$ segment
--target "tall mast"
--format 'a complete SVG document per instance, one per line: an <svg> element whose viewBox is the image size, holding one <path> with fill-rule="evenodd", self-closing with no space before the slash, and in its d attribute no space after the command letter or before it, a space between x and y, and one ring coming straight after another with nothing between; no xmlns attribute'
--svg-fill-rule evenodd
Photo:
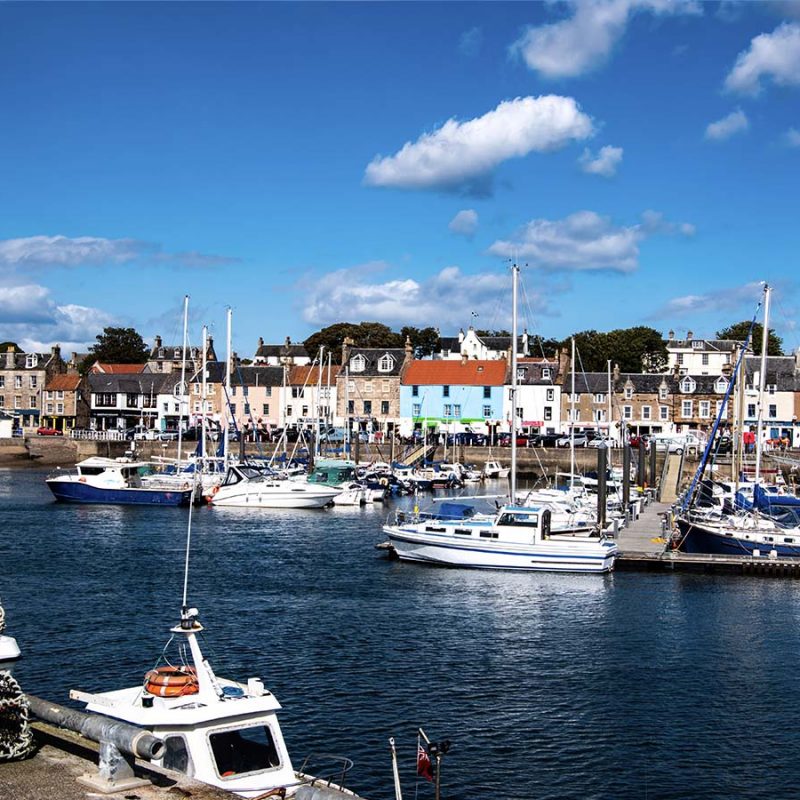
<svg viewBox="0 0 800 800"><path fill-rule="evenodd" d="M201 420L201 435L202 439L201 450L201 458L205 459L206 453L206 432L207 428L206 419L206 413L207 371L207 355L208 333L207 326L203 326L202 333L202 371L201 388L202 396L201 409L202 413Z"/></svg>
<svg viewBox="0 0 800 800"><path fill-rule="evenodd" d="M226 467L228 462L228 451L229 447L228 436L231 416L230 411L231 375L232 343L232 309L228 306L227 310L226 351L227 349L226 361L225 384L225 412L223 420L224 424L224 428L222 432L223 438L223 460Z"/></svg>
<svg viewBox="0 0 800 800"><path fill-rule="evenodd" d="M516 408L517 396L517 300L519 268L517 264L512 263L512 309L511 388L511 460L510 483L510 500L512 504L516 502L517 452L517 412Z"/></svg>
<svg viewBox="0 0 800 800"><path fill-rule="evenodd" d="M764 317L762 339L762 347L760 365L759 397L758 406L756 450L755 482L759 483L760 479L762 446L762 440L764 409L764 397L766 381L766 365L768 346L769 318L769 308L771 289L767 283L764 287Z"/></svg>
<svg viewBox="0 0 800 800"><path fill-rule="evenodd" d="M570 418L570 490L574 488L575 459L574 438L575 414L575 340L572 336L571 343L571 365L572 369L571 382L571 394L570 405L571 409Z"/></svg>
<svg viewBox="0 0 800 800"><path fill-rule="evenodd" d="M178 438L177 460L180 463L182 456L183 410L184 412L184 405L187 401L187 396L185 380L186 378L186 353L188 341L188 310L189 296L185 295L184 299L183 320L183 331L182 352L181 375L180 386L181 395L179 399Z"/></svg>

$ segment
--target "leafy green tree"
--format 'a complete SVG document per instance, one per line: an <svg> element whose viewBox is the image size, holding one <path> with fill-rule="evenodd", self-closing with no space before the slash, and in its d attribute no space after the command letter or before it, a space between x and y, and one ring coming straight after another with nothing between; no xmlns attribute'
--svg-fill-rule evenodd
<svg viewBox="0 0 800 800"><path fill-rule="evenodd" d="M80 371L85 373L96 361L115 364L137 364L146 362L149 356L150 351L139 333L134 328L124 328L106 327L100 335L96 336L97 343L90 348L90 353L82 363Z"/></svg>
<svg viewBox="0 0 800 800"><path fill-rule="evenodd" d="M717 338L726 340L745 341L750 329L750 321L745 320L734 324L717 332ZM767 353L771 356L778 356L783 355L782 344L782 339L776 335L774 329L769 329ZM751 346L756 355L761 353L763 334L763 324L756 322L753 326L753 331L751 341Z"/></svg>
<svg viewBox="0 0 800 800"><path fill-rule="evenodd" d="M421 329L410 326L406 326L401 329L400 335L404 345L407 338L410 339L415 358L420 358L431 355L439 350L440 344L440 339L438 330L433 327L428 327Z"/></svg>
<svg viewBox="0 0 800 800"><path fill-rule="evenodd" d="M401 336L382 323L372 322L351 323L343 322L333 324L324 328L308 337L304 342L306 350L312 358L318 353L320 346L324 345L327 352L332 353L332 360L338 364L341 357L341 348L345 337L352 338L355 347L387 347L398 348L403 346L404 340Z"/></svg>

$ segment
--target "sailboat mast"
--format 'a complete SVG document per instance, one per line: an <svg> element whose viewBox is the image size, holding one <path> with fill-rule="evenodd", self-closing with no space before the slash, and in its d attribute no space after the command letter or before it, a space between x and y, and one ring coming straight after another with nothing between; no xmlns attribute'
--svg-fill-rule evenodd
<svg viewBox="0 0 800 800"><path fill-rule="evenodd" d="M224 424L224 428L222 432L223 438L223 460L226 467L228 463L229 436L230 416L231 369L232 349L232 310L229 306L227 310L226 351L225 394L225 412L223 420Z"/></svg>
<svg viewBox="0 0 800 800"><path fill-rule="evenodd" d="M570 420L570 489L574 489L575 460L574 437L575 413L575 340L572 336L571 343L571 361L572 373L571 377Z"/></svg>
<svg viewBox="0 0 800 800"><path fill-rule="evenodd" d="M764 415L764 399L766 380L766 366L768 346L769 314L771 287L765 283L764 290L764 317L762 337L762 345L760 365L759 395L757 425L755 480L756 484L760 482L762 447L762 439Z"/></svg>
<svg viewBox="0 0 800 800"><path fill-rule="evenodd" d="M208 333L207 326L203 326L202 333L202 370L201 389L202 393L201 410L201 434L202 438L201 443L201 458L205 460L206 452L206 441L207 423L206 419L207 375L207 355Z"/></svg>
<svg viewBox="0 0 800 800"><path fill-rule="evenodd" d="M512 304L511 379L511 443L510 499L511 503L516 502L517 452L517 411L516 407L517 399L517 303L519 268L517 264L512 263Z"/></svg>
<svg viewBox="0 0 800 800"><path fill-rule="evenodd" d="M182 442L184 405L187 401L186 381L186 353L188 341L188 311L189 295L184 295L183 324L182 354L180 388L181 395L179 399L178 434L177 457L179 465L182 457Z"/></svg>

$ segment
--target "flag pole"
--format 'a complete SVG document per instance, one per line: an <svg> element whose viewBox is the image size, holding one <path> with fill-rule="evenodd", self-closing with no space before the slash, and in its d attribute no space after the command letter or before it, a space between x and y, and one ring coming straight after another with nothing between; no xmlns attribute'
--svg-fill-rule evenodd
<svg viewBox="0 0 800 800"><path fill-rule="evenodd" d="M395 745L395 741L393 737L389 737L389 742L392 755L392 763L395 792L395 800L402 800L402 795L399 774L396 750Z"/></svg>

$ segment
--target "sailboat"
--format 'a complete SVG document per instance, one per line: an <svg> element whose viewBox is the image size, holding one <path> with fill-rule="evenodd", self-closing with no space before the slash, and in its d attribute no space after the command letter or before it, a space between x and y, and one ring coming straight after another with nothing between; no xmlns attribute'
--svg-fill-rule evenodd
<svg viewBox="0 0 800 800"><path fill-rule="evenodd" d="M512 267L513 310L512 314L511 421L511 446L510 503L500 508L494 518L475 514L473 507L452 503L441 513L399 512L383 529L401 560L462 567L519 570L602 573L612 570L619 549L615 543L604 538L554 537L551 532L552 512L546 504L518 505L516 497L517 302L519 268L515 263Z"/></svg>
<svg viewBox="0 0 800 800"><path fill-rule="evenodd" d="M676 545L684 552L695 553L750 555L774 554L774 557L800 557L800 499L774 491L761 481L761 473L763 416L769 324L769 306L771 287L764 285L764 316L760 372L756 446L756 460L754 481L748 492L742 491L745 487L736 483L721 506L715 503L715 487L702 479L717 432L724 414L735 382L741 370L755 318L747 341L742 349L699 467L687 492L676 520L679 535Z"/></svg>
<svg viewBox="0 0 800 800"><path fill-rule="evenodd" d="M294 767L283 737L277 715L282 706L259 678L252 677L243 682L219 677L200 648L199 634L203 631L198 610L188 605L188 578L192 515L190 511L188 526L182 602L179 621L170 631L170 638L156 665L130 687L95 693L73 690L69 697L86 704L86 711L129 723L151 732L164 745L157 748L151 761L158 766L186 774L200 781L245 797L282 797L300 800L358 798L338 783L353 763L348 759L331 757L329 775L321 779Z"/></svg>

